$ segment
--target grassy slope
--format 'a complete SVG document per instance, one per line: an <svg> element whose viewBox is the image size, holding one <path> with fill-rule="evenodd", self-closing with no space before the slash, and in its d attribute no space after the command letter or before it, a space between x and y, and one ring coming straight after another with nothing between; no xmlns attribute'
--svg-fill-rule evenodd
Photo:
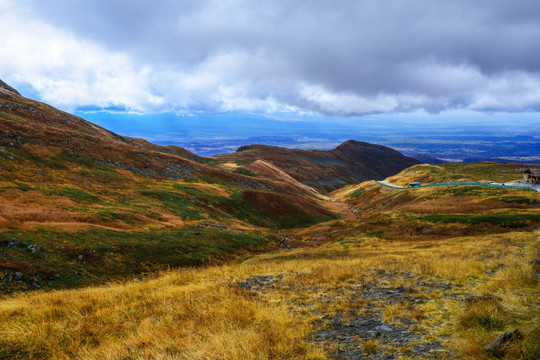
<svg viewBox="0 0 540 360"><path fill-rule="evenodd" d="M243 254L246 250L265 249L277 246L271 229L304 226L333 218L335 214L318 205L318 201L300 194L295 197L263 190L248 190L233 183L213 181L209 183L190 180L185 181L145 177L78 158L53 155L40 157L22 148L7 147L0 155L4 161L0 174L0 266L6 273L0 281L0 290L15 291L34 286L33 275L42 287L62 287L106 281L112 278L161 269L168 266L189 266L229 258L233 254ZM17 272L22 272L25 277L24 285L7 280ZM19 248L7 248L12 237L22 242ZM229 227L225 229L204 226L207 222L216 223ZM42 251L33 254L28 248L31 244L39 246ZM57 273L61 275L61 280L52 276ZM203 229L193 227L202 223Z"/></svg>
<svg viewBox="0 0 540 360"><path fill-rule="evenodd" d="M394 150L383 146L359 142L350 140L329 151L289 149L280 147L260 145L245 146L235 153L215 155L212 159L214 165L231 170L238 173L251 174L259 173L262 169L254 164L258 160L263 160L267 163L277 167L293 178L322 192L332 191L344 185L371 179L380 179L395 173L407 167L418 163L416 159L409 158Z"/></svg>
<svg viewBox="0 0 540 360"><path fill-rule="evenodd" d="M329 326L325 320L339 314L350 316L368 311L378 312L385 322L394 326L413 319L416 333L423 334L422 343L441 341L454 352L471 359L489 358L481 347L502 332L519 328L526 338L514 345L507 358L535 358L540 350L537 345L539 310L532 305L539 295L537 286L532 280L533 268L526 263L535 255L538 239L528 232L513 232L494 236L461 237L442 241L398 242L360 236L350 237L324 247L279 252L255 257L244 262L206 269L167 272L156 279L94 288L20 296L0 303L0 359L56 359L81 357L88 359L158 358L217 359L323 358L334 353L339 344L306 341L308 334ZM404 302L387 305L384 298L365 303L358 295L370 289L363 286L374 281L390 290L398 286L409 288L410 296L421 300L412 305ZM360 337L351 339L360 349L367 344L378 354L384 353L414 357L413 347L388 344L380 340L373 342ZM278 286L270 287L261 293L245 290L237 285L238 280L262 276L284 276ZM490 307L467 306L462 302L463 294L489 293L502 297L502 302ZM430 292L427 287L415 286L420 279L427 284L443 282L451 285L452 289ZM384 280L373 269L384 269L384 274L415 274L411 277L399 277L399 282ZM439 349L437 358L445 358L448 353ZM493 271L496 275L488 275L483 271Z"/></svg>
<svg viewBox="0 0 540 360"><path fill-rule="evenodd" d="M105 281L170 267L197 265L229 259L233 256L278 247L273 229L306 226L333 218L335 214L322 207L320 201L305 189L293 183L238 175L210 168L198 162L204 160L179 147L162 147L137 139L122 137L81 119L48 106L0 89L0 228L0 293L40 288L60 288ZM13 239L19 242L15 247L8 246Z"/></svg>
<svg viewBox="0 0 540 360"><path fill-rule="evenodd" d="M516 169L525 167L523 165L507 164L501 164L489 162L483 162L479 163L459 163L432 165L424 164L413 166L387 179L390 183L402 186L407 186L410 182L417 181L427 184L439 182L470 181L500 182L503 180L506 182L516 181L521 179L521 174Z"/></svg>
<svg viewBox="0 0 540 360"><path fill-rule="evenodd" d="M395 189L384 187L372 182L366 182L361 184L344 188L335 192L331 196L349 203L361 211L366 219L356 222L356 230L381 231L388 239L413 239L418 236L428 237L434 239L455 236L506 232L515 229L534 229L540 222L540 196L532 191L474 186L446 186L414 189ZM431 183L449 180L474 181L487 181L502 168L515 167L511 165L501 165L489 163L477 164L454 164L414 166L388 179L394 183L405 184L422 176L425 180L425 168L431 169Z"/></svg>
<svg viewBox="0 0 540 360"><path fill-rule="evenodd" d="M519 329L524 336L507 349L506 359L536 359L540 354L537 338L540 315L537 300L540 294L531 259L540 257L538 223L538 194L516 190L473 188L432 188L394 191L368 182L333 194L356 208L364 215L300 230L290 230L286 233L308 245L322 231L330 241L323 246L273 252L205 269L191 269L166 272L154 279L69 291L29 294L0 301L0 358L103 358L270 359L274 358L321 359L352 348L366 356L392 354L403 359L414 358L417 346L435 346L427 358L447 358L450 353L470 359L490 359L482 347L504 332ZM411 324L407 329L419 339L405 344L392 343L382 338L368 338L350 333L357 318L378 320L395 327ZM464 299L473 294L494 294L502 299L485 303L467 303ZM310 337L312 333L339 332L341 328L350 329L340 334L341 342ZM406 289L400 297L369 297L374 286L399 293Z"/></svg>

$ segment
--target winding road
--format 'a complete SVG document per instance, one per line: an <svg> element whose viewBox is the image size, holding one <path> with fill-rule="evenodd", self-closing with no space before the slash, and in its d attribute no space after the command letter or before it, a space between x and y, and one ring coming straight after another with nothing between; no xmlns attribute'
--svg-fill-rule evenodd
<svg viewBox="0 0 540 360"><path fill-rule="evenodd" d="M480 186L497 187L504 188L523 189L527 189L535 191L540 193L540 185L518 183L514 183L516 182L503 184L495 183L478 183L480 182L469 183L465 182L461 184L454 182L441 182L443 183L430 184L421 186L421 187L432 186ZM377 183L384 186L399 189L407 189L410 187L405 187L392 184L385 181L381 181L373 180Z"/></svg>
<svg viewBox="0 0 540 360"><path fill-rule="evenodd" d="M375 182L380 184L381 185L393 188L401 189L405 189L409 187L407 187L399 186L391 184L385 181L379 181L375 180Z"/></svg>

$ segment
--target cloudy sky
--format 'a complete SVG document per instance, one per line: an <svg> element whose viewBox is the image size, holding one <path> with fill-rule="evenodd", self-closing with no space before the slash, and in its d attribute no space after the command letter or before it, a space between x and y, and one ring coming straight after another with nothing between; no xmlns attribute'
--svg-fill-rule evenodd
<svg viewBox="0 0 540 360"><path fill-rule="evenodd" d="M144 113L172 112L181 113L312 113L327 116L358 116L377 113L390 114L422 111L535 112L540 110L540 1L536 0L293 0L252 1L238 0L0 0L0 78L27 94L68 111L103 109Z"/></svg>

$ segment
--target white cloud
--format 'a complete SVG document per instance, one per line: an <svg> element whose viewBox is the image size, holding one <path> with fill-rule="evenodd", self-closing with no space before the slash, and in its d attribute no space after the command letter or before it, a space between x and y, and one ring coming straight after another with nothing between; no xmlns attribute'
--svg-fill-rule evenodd
<svg viewBox="0 0 540 360"><path fill-rule="evenodd" d="M6 80L11 80L17 83L29 83L40 93L42 100L71 111L78 106L91 105L101 107L119 106L142 111L150 107L161 104L163 100L147 91L151 72L148 68L137 68L125 54L108 52L97 44L77 38L73 35L38 20L25 18L23 12L18 13L0 14L0 31L4 37L2 41L2 55L0 59L0 67Z"/></svg>
<svg viewBox="0 0 540 360"><path fill-rule="evenodd" d="M344 115L353 114L371 113L376 112L390 112L396 109L400 105L395 96L387 95L379 95L371 97L363 97L349 93L339 93L331 92L317 85L305 85L300 91L301 97L317 108L322 112L327 113L335 113Z"/></svg>
<svg viewBox="0 0 540 360"><path fill-rule="evenodd" d="M143 112L173 111L186 113L236 111L267 113L292 111L344 115L401 112L422 110L437 111L454 109L520 111L540 108L540 67L537 60L540 55L540 8L534 1L518 0L510 5L503 2L457 0L453 2L412 0L405 5L389 0L357 2L344 0L340 6L321 0L290 2L278 0L262 5L241 0L235 1L200 0L179 2L160 0L154 2L130 2L115 0L76 1L72 0L0 0L0 78L12 85L30 84L44 101L68 111L85 106Z"/></svg>

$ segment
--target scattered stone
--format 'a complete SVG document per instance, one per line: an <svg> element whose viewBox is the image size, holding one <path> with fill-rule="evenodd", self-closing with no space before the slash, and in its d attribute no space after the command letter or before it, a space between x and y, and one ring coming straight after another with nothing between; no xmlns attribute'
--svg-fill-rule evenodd
<svg viewBox="0 0 540 360"><path fill-rule="evenodd" d="M50 280L57 280L61 279L61 275L59 273L55 273L53 274L49 274L47 278Z"/></svg>
<svg viewBox="0 0 540 360"><path fill-rule="evenodd" d="M15 275L15 280L18 281L22 281L24 277L24 275L20 272L16 272Z"/></svg>
<svg viewBox="0 0 540 360"><path fill-rule="evenodd" d="M251 290L259 292L263 292L267 289L274 288L279 286L283 278L283 274L278 275L254 276L241 280L237 281L237 285L241 288L247 290Z"/></svg>
<svg viewBox="0 0 540 360"><path fill-rule="evenodd" d="M510 332L504 333L498 337L490 343L484 347L484 350L490 353L496 357L502 357L506 352L509 345L514 342L523 339L522 335L518 329Z"/></svg>
<svg viewBox="0 0 540 360"><path fill-rule="evenodd" d="M373 331L382 332L391 332L396 330L390 325L383 324L378 326L377 325L374 329L373 327Z"/></svg>
<svg viewBox="0 0 540 360"><path fill-rule="evenodd" d="M208 222L204 223L204 226L209 227L211 227L216 228L222 230L227 230L227 227L216 222Z"/></svg>
<svg viewBox="0 0 540 360"><path fill-rule="evenodd" d="M540 259L534 259L530 261L529 264L533 266L540 266Z"/></svg>
<svg viewBox="0 0 540 360"><path fill-rule="evenodd" d="M21 247L22 246L22 242L19 240L15 238L12 238L9 242L7 246L9 248Z"/></svg>
<svg viewBox="0 0 540 360"><path fill-rule="evenodd" d="M194 225L193 228L199 229L203 230L202 229L209 227L214 228L221 230L228 230L228 228L224 225L220 224L216 222L204 222L206 223L198 224Z"/></svg>
<svg viewBox="0 0 540 360"><path fill-rule="evenodd" d="M453 288L453 286L445 282L439 282L435 284L437 287L447 290L449 290Z"/></svg>
<svg viewBox="0 0 540 360"><path fill-rule="evenodd" d="M81 254L82 255L78 255L78 259L81 260L83 259L83 255Z"/></svg>
<svg viewBox="0 0 540 360"><path fill-rule="evenodd" d="M39 246L35 245L30 245L26 248L34 254L36 253L40 253L42 250Z"/></svg>

